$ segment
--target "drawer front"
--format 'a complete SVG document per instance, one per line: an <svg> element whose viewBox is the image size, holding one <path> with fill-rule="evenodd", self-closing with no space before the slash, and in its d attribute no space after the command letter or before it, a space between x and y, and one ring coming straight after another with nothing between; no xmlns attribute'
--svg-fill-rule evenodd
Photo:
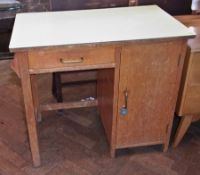
<svg viewBox="0 0 200 175"><path fill-rule="evenodd" d="M189 59L189 63L186 69L186 67L185 66L186 81L184 78L182 83L181 92L179 95L179 101L177 104L177 106L176 113L181 116L195 114L199 114L200 112L200 53L196 52L192 52Z"/></svg>
<svg viewBox="0 0 200 175"><path fill-rule="evenodd" d="M190 70L189 79L188 83L191 85L200 85L200 53L196 52L198 53L192 53L191 56L191 60L192 58L191 65L192 63Z"/></svg>
<svg viewBox="0 0 200 175"><path fill-rule="evenodd" d="M109 67L114 67L115 59L115 51L114 47L91 47L89 48L83 48L63 49L45 50L35 51L29 52L29 66L30 72L35 70L40 70L44 69L45 70L49 69L49 71L54 69L61 70L73 70L82 69L91 67L92 68L98 68L98 67L102 68L103 65Z"/></svg>
<svg viewBox="0 0 200 175"><path fill-rule="evenodd" d="M188 86L186 91L185 98L184 102L183 107L182 115L199 114L200 114L200 86Z"/></svg>

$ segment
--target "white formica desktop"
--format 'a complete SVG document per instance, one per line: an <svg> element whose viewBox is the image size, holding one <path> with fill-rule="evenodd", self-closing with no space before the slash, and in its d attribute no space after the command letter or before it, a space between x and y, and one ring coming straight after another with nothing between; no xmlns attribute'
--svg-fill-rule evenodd
<svg viewBox="0 0 200 175"><path fill-rule="evenodd" d="M10 44L10 50L15 53L15 58L13 62L13 68L21 79L25 105L28 130L30 143L34 166L39 166L40 162L39 143L37 133L37 124L36 120L39 118L41 111L84 107L97 106L100 112L102 121L109 144L110 144L111 156L114 156L116 149L130 147L160 144L164 145L164 152L168 148L173 116L181 74L185 56L187 43L187 38L194 36L194 33L168 14L156 6L142 6L138 7L130 7L106 9L56 12L28 13L17 14ZM35 79L35 74L64 71L90 70L93 69L97 70L97 100L89 101L53 104L40 104L38 100L37 89L37 85Z"/></svg>

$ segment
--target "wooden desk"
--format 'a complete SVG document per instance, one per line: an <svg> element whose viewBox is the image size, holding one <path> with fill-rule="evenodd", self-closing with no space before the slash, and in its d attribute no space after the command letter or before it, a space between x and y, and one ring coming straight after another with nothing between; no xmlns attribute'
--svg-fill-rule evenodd
<svg viewBox="0 0 200 175"><path fill-rule="evenodd" d="M165 152L168 146L177 94L183 64L185 56L187 38L194 36L194 33L156 6L145 6L143 7L131 7L108 9L62 12L54 12L19 14L17 15L10 45L10 50L15 53L14 69L18 74L21 79L24 99L29 137L34 166L40 166L40 158L36 119L40 112L46 110L55 110L63 108L73 108L93 106L97 105L100 112L102 121L108 141L110 144L111 156L114 156L116 149L130 147L146 145L163 144ZM40 105L38 102L36 85L34 79L34 75L50 72L65 71L87 70L94 69L98 70L97 81L97 90L98 98L94 101Z"/></svg>
<svg viewBox="0 0 200 175"><path fill-rule="evenodd" d="M187 15L185 16L177 16L176 18L184 24L189 27L196 33L196 37L188 40L188 49L185 62L182 79L181 82L181 87L179 92L178 101L176 109L176 114L181 117L181 121L177 130L174 141L173 146L176 147L178 146L189 127L192 122L200 119L199 113L200 115L200 79L200 16L198 15Z"/></svg>

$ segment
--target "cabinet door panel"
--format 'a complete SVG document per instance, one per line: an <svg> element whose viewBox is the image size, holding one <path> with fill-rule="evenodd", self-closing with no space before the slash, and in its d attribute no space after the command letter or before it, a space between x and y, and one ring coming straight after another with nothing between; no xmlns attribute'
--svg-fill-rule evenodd
<svg viewBox="0 0 200 175"><path fill-rule="evenodd" d="M162 143L167 131L167 126L170 120L170 117L173 117L173 108L175 104L173 104L174 92L176 85L179 62L179 55L181 47L181 43L173 41L175 42L163 42L155 43L157 42L136 44L122 48L121 61L119 95L117 125L117 146L122 147L138 145L142 145ZM124 91L127 89L128 95L128 115L124 116L120 115L120 110L125 102Z"/></svg>

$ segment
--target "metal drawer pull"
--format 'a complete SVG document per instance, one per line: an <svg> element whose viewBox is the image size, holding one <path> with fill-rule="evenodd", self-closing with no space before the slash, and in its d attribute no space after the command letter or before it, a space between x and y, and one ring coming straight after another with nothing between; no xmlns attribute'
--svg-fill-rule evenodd
<svg viewBox="0 0 200 175"><path fill-rule="evenodd" d="M82 57L74 59L68 59L60 58L60 62L63 64L67 64L76 63L82 63L84 60L84 58Z"/></svg>
<svg viewBox="0 0 200 175"><path fill-rule="evenodd" d="M120 115L123 117L128 115L128 92L127 87L125 91L124 90L124 94L125 104L121 107L120 111Z"/></svg>

